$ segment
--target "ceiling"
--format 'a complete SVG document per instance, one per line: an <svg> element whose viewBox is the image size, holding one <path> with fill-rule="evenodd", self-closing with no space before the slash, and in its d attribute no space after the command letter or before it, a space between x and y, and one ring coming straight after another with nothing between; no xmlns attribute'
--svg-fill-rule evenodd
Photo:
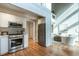
<svg viewBox="0 0 79 59"><path fill-rule="evenodd" d="M52 11L57 17L70 7L73 3L52 3Z"/></svg>
<svg viewBox="0 0 79 59"><path fill-rule="evenodd" d="M32 20L36 20L38 17L42 17L40 16L39 15L32 12L28 10L23 9L14 5L7 3L0 3L0 11L3 12L15 15L22 17L27 17Z"/></svg>

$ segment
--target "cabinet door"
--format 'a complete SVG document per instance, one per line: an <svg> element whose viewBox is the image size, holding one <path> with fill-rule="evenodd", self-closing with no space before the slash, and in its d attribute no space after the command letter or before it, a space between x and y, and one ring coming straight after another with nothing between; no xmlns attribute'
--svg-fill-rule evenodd
<svg viewBox="0 0 79 59"><path fill-rule="evenodd" d="M3 36L3 38L2 36L0 40L1 42L1 47L0 50L1 48L0 52L1 50L0 54L2 55L8 52L8 36Z"/></svg>
<svg viewBox="0 0 79 59"><path fill-rule="evenodd" d="M24 34L24 48L27 48L28 46L28 35L26 34Z"/></svg>

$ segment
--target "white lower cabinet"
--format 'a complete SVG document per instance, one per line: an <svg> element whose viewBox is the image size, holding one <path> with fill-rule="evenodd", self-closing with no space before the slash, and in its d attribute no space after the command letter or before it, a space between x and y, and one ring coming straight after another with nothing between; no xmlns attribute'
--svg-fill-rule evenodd
<svg viewBox="0 0 79 59"><path fill-rule="evenodd" d="M24 34L24 48L27 48L28 46L28 34Z"/></svg>
<svg viewBox="0 0 79 59"><path fill-rule="evenodd" d="M0 55L6 54L8 51L8 36L6 35L2 35L4 36L0 36Z"/></svg>

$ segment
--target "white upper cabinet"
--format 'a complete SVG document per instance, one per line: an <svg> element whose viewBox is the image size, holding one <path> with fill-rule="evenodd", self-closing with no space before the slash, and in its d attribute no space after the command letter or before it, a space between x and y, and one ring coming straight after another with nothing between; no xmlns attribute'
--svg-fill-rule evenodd
<svg viewBox="0 0 79 59"><path fill-rule="evenodd" d="M8 22L10 21L15 22L15 18L11 15L10 14L2 13L0 11L0 27L8 27Z"/></svg>
<svg viewBox="0 0 79 59"><path fill-rule="evenodd" d="M13 15L5 13L0 12L0 27L8 27L8 23L11 22L15 22L23 24L22 23L23 20L22 19L24 18Z"/></svg>

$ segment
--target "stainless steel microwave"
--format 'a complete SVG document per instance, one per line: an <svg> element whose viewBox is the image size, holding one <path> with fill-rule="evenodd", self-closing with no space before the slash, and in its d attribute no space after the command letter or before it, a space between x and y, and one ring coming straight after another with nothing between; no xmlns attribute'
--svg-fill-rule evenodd
<svg viewBox="0 0 79 59"><path fill-rule="evenodd" d="M13 22L9 22L9 26L7 27L16 28L22 28L24 26L21 24Z"/></svg>

